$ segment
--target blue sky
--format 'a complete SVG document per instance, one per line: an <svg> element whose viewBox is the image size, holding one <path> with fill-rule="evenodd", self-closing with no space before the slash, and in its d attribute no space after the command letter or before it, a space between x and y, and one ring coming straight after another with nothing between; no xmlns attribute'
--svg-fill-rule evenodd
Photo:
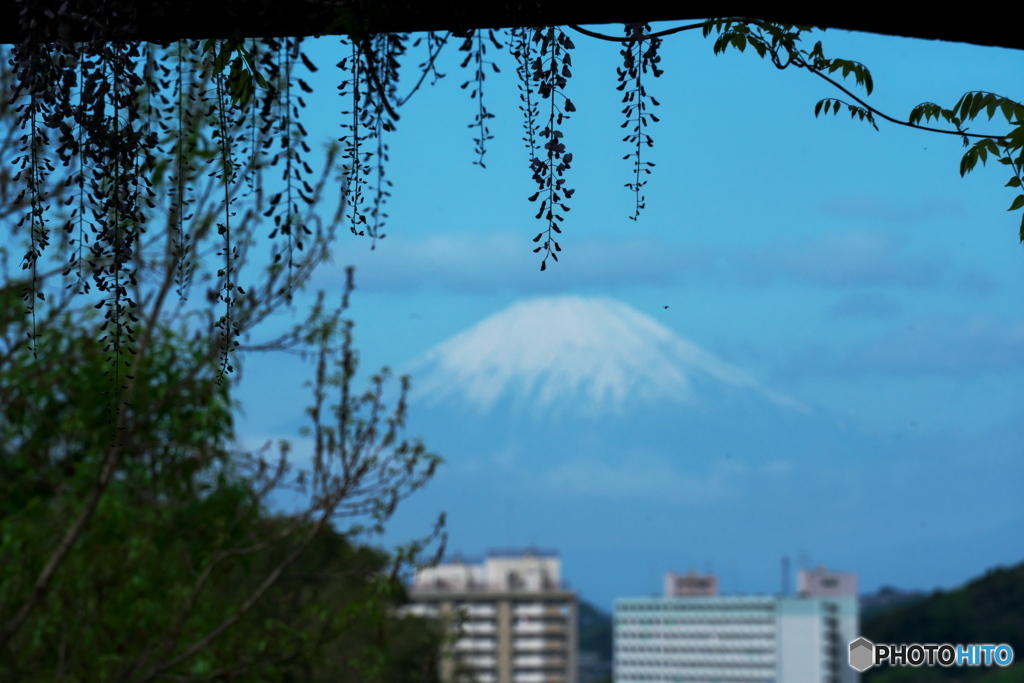
<svg viewBox="0 0 1024 683"><path fill-rule="evenodd" d="M565 225L560 261L541 273L531 240L541 227L527 198L533 191L520 126L514 64L506 53L484 85L492 134L484 169L473 165L473 102L459 86L464 80L454 48L438 69L448 77L412 97L390 142L389 177L394 183L386 237L375 248L341 228L332 264L317 275L313 286L338 291L345 264L357 265L353 316L364 369L401 368L442 340L524 297L567 293L617 298L751 374L767 387L834 415L879 442L908 444L922 463L937 444L958 444L942 458L978 458L980 468L1008 468L1009 477L985 478L986 490L966 495L953 474L921 473L932 498L961 504L964 529L1023 520L1021 460L1024 388L1024 261L1002 167L982 168L961 180L959 140L884 124L879 132L844 115L815 119L814 104L837 93L811 74L777 70L751 53L716 55L698 32L671 36L662 45L664 77L648 79L647 90L661 102L648 158L657 164L645 190L647 209L632 222L631 161L626 161L615 76L618 46L575 35L574 71L567 90L578 110L565 125L565 145L575 156L567 185L577 188ZM865 590L890 582L915 588L955 585L993 564L1024 560L1024 538L1019 534L967 561L944 562L942 554L901 560L899 570L870 556L857 562L831 546L788 547L781 541L762 553L777 560L749 566L741 551L649 553L641 571L610 580L600 565L617 552L614 532L606 549L574 547L570 531L553 529L544 512L524 505L475 516L455 504L450 546L477 556L489 547L535 543L562 549L565 577L605 608L613 597L655 592L662 572L709 565L722 569L726 590L772 590L778 583L777 557L786 552L861 573ZM821 36L827 54L862 61L874 74L873 105L899 118L923 100L950 106L967 90L988 90L1020 100L1024 52L829 31ZM295 438L307 397L301 385L313 369L296 359L250 358L236 394L246 410L237 430L249 444L269 436ZM312 42L307 52L320 67L304 118L312 143L338 137L341 105L335 93L338 42L324 39ZM664 479L663 461L637 462L635 483L566 501L566 505L620 510L625 525L674 510L672 502L654 501L641 482ZM413 537L427 529L426 513L447 503L428 491L384 541ZM490 467L467 452L442 453L450 471ZM270 323L266 334L291 320L284 314Z"/></svg>

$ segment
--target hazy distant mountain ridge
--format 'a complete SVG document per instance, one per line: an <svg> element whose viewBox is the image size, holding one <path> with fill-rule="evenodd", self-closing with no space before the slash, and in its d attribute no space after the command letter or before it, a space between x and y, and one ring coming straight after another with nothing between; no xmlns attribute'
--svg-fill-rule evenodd
<svg viewBox="0 0 1024 683"><path fill-rule="evenodd" d="M778 404L797 404L760 387L751 376L682 338L648 316L612 299L561 295L520 301L432 348L411 365L416 391L413 398L435 405L452 401L484 414L507 402L512 409L534 414L566 413L590 416L622 413L625 409L668 402L681 403L700 401L694 380L712 380L717 384L753 391Z"/></svg>

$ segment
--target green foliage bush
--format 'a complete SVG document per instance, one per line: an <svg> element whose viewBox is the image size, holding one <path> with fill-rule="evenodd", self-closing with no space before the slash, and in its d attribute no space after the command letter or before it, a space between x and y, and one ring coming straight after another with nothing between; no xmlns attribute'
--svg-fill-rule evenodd
<svg viewBox="0 0 1024 683"><path fill-rule="evenodd" d="M0 290L0 329L7 344L0 368L0 626L8 620L28 596L56 544L85 503L113 440L122 439L126 453L89 522L33 612L0 657L0 680L81 682L151 680L156 665L180 659L162 672L175 680L320 681L430 681L436 674L432 662L442 635L428 622L395 616L405 596L388 553L357 545L312 517L271 515L258 490L259 476L245 473L231 453L234 428L228 385L218 382L217 359L202 342L166 328L156 329L135 368L136 388L118 427L110 422L102 345L70 313L56 316L41 328L37 349L62 363L36 363L27 344L13 286ZM239 619L239 610L276 571L276 580ZM181 656L226 624L230 625L190 656Z"/></svg>

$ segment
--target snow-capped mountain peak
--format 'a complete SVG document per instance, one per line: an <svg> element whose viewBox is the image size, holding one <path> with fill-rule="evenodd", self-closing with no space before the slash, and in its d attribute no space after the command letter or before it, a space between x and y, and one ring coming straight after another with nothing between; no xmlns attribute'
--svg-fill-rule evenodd
<svg viewBox="0 0 1024 683"><path fill-rule="evenodd" d="M628 408L658 403L698 401L693 379L710 378L730 387L751 389L780 404L788 400L762 389L751 376L673 333L653 319L620 302L611 299L574 296L561 296L522 300L437 345L413 362L414 398L433 404L454 401L485 414L506 398L513 408L531 413L570 413L590 416L622 412Z"/></svg>

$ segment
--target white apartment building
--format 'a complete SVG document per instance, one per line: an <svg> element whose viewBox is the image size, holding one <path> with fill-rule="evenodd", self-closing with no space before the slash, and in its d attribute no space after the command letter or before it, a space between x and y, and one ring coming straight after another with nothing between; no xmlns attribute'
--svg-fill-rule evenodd
<svg viewBox="0 0 1024 683"><path fill-rule="evenodd" d="M576 683L577 662L576 595L563 585L560 578L560 560L555 552L528 549L491 551L482 565L455 560L417 572L410 590L411 605L406 609L409 613L446 620L458 635L451 649L442 657L440 677L447 683L465 680L480 683Z"/></svg>
<svg viewBox="0 0 1024 683"><path fill-rule="evenodd" d="M846 646L859 635L859 624L856 575L833 573L820 569L798 572L798 594L791 596L717 596L717 582L711 575L666 575L666 597L618 599L615 604L614 639L614 679L619 683L636 681L686 683L859 683L859 674L847 664Z"/></svg>

